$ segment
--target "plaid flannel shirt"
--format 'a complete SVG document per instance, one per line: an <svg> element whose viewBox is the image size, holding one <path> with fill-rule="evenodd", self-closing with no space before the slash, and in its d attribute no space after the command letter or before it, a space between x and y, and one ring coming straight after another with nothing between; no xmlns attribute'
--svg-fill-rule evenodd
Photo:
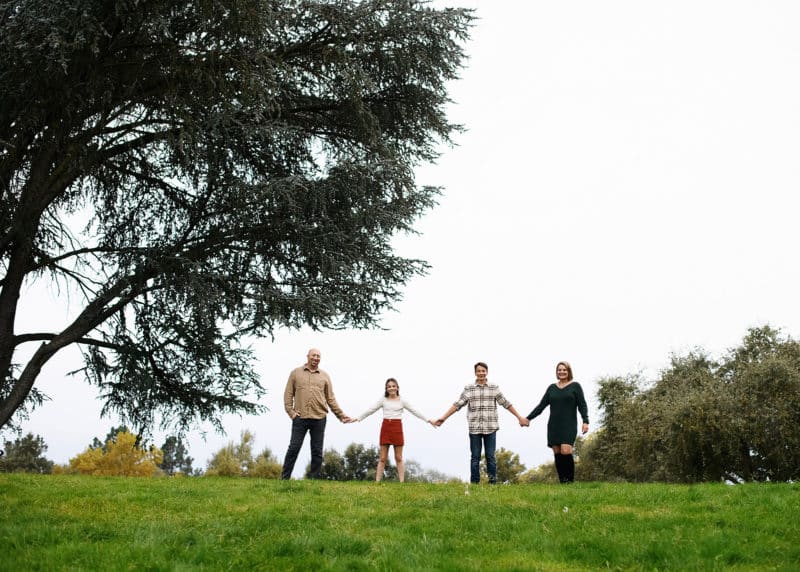
<svg viewBox="0 0 800 572"><path fill-rule="evenodd" d="M503 396L497 385L488 383L482 386L476 383L465 387L461 395L454 405L457 410L468 404L467 420L470 434L489 434L499 429L499 424L497 408L498 404L508 409L513 405Z"/></svg>

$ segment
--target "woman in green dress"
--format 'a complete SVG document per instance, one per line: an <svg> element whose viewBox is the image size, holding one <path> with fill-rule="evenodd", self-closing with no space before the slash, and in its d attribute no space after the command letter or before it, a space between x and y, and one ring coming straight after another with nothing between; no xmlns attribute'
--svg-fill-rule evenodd
<svg viewBox="0 0 800 572"><path fill-rule="evenodd" d="M582 420L582 435L587 433L589 426L587 406L580 383L573 381L573 370L568 362L562 361L557 364L556 371L557 382L549 385L541 401L526 418L532 420L542 413L546 407L550 406L550 414L547 427L547 445L553 449L555 460L555 466L561 483L570 483L574 481L574 467L573 448L577 435L577 416L576 411L580 413Z"/></svg>

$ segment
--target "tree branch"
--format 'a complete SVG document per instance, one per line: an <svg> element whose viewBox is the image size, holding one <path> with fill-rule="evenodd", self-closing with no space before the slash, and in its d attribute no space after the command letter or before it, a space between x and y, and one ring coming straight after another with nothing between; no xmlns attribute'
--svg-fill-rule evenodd
<svg viewBox="0 0 800 572"><path fill-rule="evenodd" d="M26 343L37 341L51 341L59 335L55 333L40 332L38 333L30 333L18 335L14 337L14 343L16 347ZM75 340L75 343L120 351L123 351L125 346L101 340L86 337L82 337Z"/></svg>

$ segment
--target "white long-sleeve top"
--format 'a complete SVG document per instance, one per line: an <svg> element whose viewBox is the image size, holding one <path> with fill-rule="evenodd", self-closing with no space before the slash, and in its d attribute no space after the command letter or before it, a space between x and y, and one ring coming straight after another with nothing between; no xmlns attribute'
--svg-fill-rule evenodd
<svg viewBox="0 0 800 572"><path fill-rule="evenodd" d="M384 419L401 419L405 408L414 415L427 423L427 418L413 407L409 402L401 398L393 399L383 397L376 403L361 415L356 418L361 421L381 408L383 408L383 413Z"/></svg>

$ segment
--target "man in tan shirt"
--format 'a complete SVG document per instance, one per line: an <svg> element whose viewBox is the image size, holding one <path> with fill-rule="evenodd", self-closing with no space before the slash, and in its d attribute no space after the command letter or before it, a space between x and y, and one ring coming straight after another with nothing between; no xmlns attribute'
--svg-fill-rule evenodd
<svg viewBox="0 0 800 572"><path fill-rule="evenodd" d="M311 462L310 471L310 478L320 478L323 456L323 445L328 406L340 421L347 423L352 421L342 410L335 399L330 378L326 372L318 368L321 357L320 349L313 348L308 351L306 364L294 369L290 374L284 394L284 407L292 422L292 431L289 446L285 457L281 475L281 479L290 479L296 460L305 438L306 432L310 433Z"/></svg>

